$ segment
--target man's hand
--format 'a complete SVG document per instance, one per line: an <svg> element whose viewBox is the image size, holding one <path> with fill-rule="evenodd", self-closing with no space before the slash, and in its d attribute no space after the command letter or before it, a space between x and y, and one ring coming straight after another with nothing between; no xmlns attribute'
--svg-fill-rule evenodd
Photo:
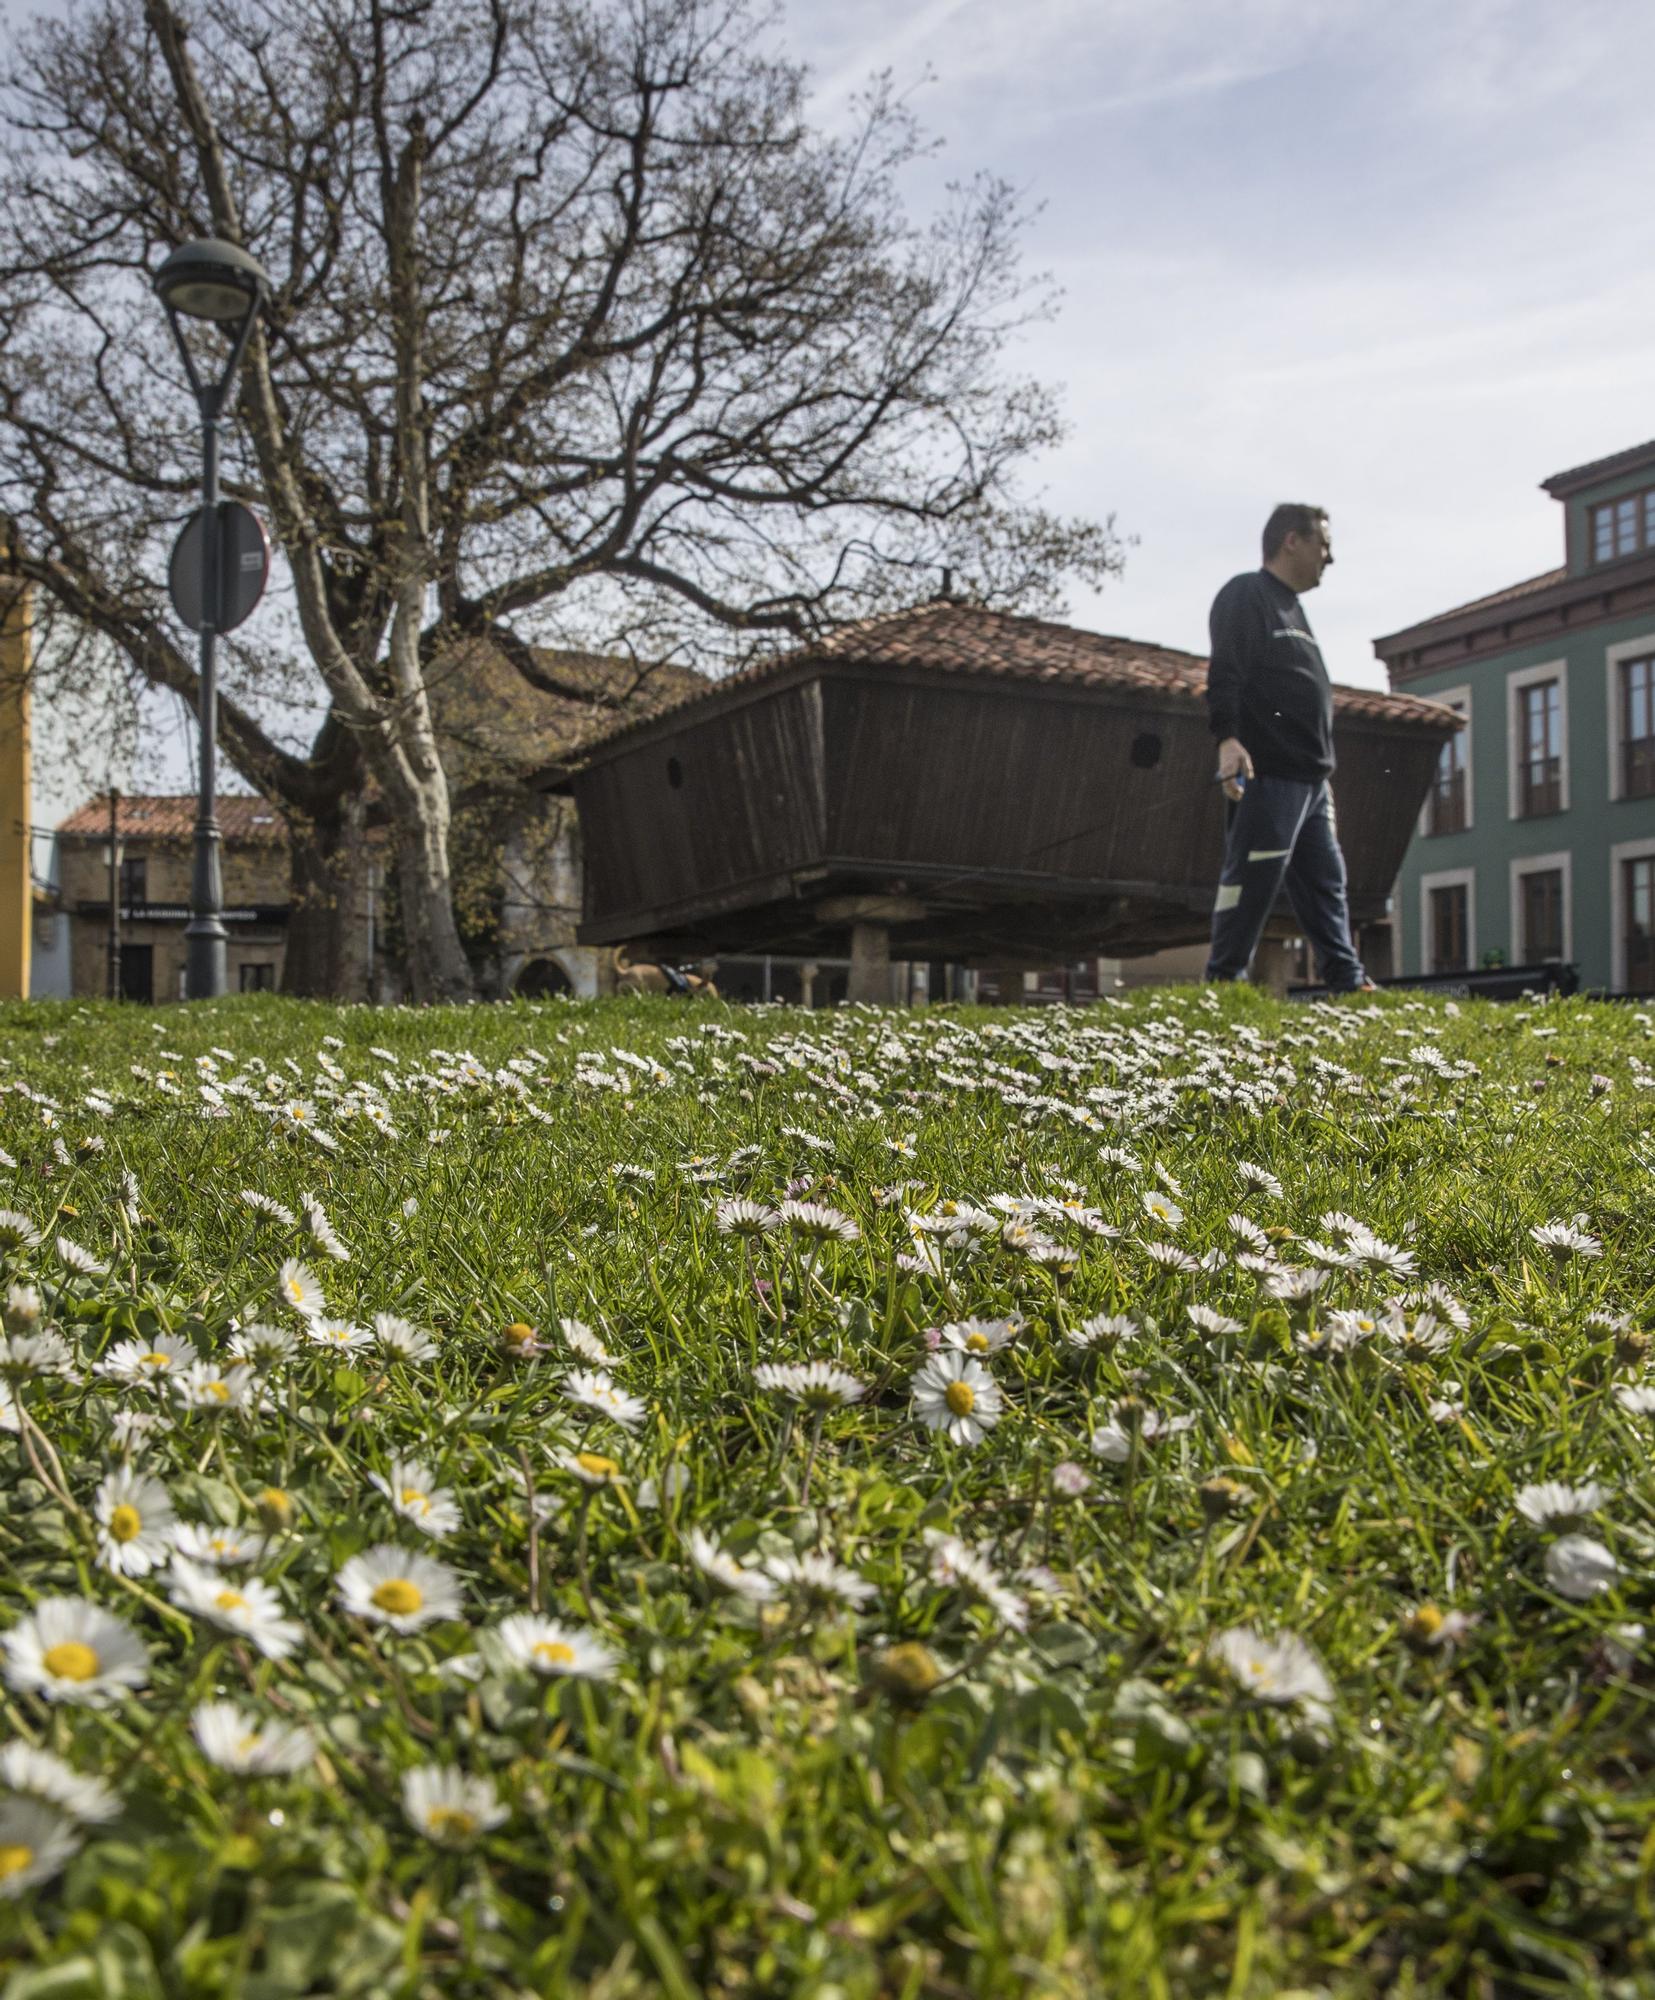
<svg viewBox="0 0 1655 2000"><path fill-rule="evenodd" d="M1251 781L1254 775L1252 759L1244 744L1237 737L1222 739L1218 747L1218 774L1223 783L1224 794L1228 799L1239 800L1243 794L1242 780Z"/></svg>

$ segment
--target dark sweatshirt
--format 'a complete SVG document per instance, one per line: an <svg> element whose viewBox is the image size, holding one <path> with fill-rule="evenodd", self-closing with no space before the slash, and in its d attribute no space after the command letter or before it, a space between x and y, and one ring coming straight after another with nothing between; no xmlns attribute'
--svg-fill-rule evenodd
<svg viewBox="0 0 1655 2000"><path fill-rule="evenodd" d="M1250 754L1256 774L1316 782L1334 771L1332 689L1322 656L1295 591L1263 568L1232 578L1219 592L1210 612L1210 659L1207 692L1211 731L1216 738L1238 737Z"/></svg>

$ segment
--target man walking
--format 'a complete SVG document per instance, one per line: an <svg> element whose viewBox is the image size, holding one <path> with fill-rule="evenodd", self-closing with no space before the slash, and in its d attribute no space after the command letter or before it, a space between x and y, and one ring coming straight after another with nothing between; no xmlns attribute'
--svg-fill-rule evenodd
<svg viewBox="0 0 1655 2000"><path fill-rule="evenodd" d="M1320 980L1335 992L1373 990L1351 939L1344 859L1337 841L1329 778L1334 768L1332 687L1299 595L1316 587L1333 558L1327 516L1321 508L1292 503L1276 506L1263 530L1263 568L1234 578L1221 589L1210 612L1211 653L1207 689L1211 731L1218 740L1218 778L1232 803L1221 882L1214 908L1208 979L1233 980L1246 976L1263 928L1284 883L1300 927L1313 947Z"/></svg>

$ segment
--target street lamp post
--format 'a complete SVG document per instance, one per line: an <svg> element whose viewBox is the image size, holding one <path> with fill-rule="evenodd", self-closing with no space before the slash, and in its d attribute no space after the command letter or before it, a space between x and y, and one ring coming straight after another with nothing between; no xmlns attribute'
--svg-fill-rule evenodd
<svg viewBox="0 0 1655 2000"><path fill-rule="evenodd" d="M122 851L118 828L119 793L112 783L109 798L109 834L106 858L108 866L109 916L107 954L107 976L108 998L115 1002L122 997L120 892Z"/></svg>
<svg viewBox="0 0 1655 2000"><path fill-rule="evenodd" d="M221 613L219 530L219 427L228 394L270 282L259 262L239 247L213 238L183 244L169 255L154 278L154 288L165 306L200 412L203 436L202 507L202 603L199 705L200 749L198 814L195 829L190 922L186 929L186 996L191 999L218 997L226 991L227 934L222 917L221 835L216 816L216 749L217 727L216 649ZM231 335L230 355L215 382L201 376L184 336L182 318L212 321Z"/></svg>

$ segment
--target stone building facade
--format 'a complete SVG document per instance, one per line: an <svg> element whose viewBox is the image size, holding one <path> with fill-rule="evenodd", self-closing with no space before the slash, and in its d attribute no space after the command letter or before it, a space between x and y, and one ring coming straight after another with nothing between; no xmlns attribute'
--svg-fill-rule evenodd
<svg viewBox="0 0 1655 2000"><path fill-rule="evenodd" d="M118 795L116 810L115 900L118 913L120 983L123 997L145 1003L183 997L196 799L192 796ZM287 824L275 806L260 797L221 796L218 805L230 992L275 989L281 984L290 889ZM109 992L111 953L110 801L107 793L80 806L57 829L58 893L70 926L70 985L75 996L100 997Z"/></svg>

